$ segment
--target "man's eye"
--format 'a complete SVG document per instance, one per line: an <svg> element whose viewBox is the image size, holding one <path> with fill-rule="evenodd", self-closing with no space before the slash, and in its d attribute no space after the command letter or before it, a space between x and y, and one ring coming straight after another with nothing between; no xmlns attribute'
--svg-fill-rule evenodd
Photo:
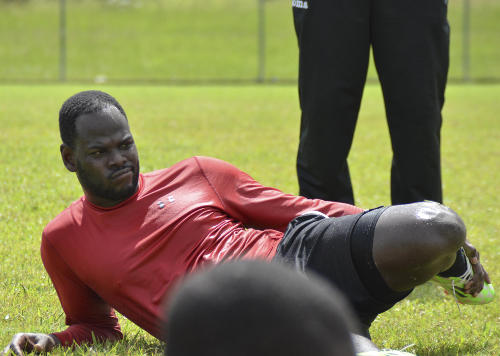
<svg viewBox="0 0 500 356"><path fill-rule="evenodd" d="M102 153L102 151L94 151L90 153L91 156L96 157L100 156Z"/></svg>
<svg viewBox="0 0 500 356"><path fill-rule="evenodd" d="M132 145L132 143L125 143L121 145L121 149L125 150L129 149Z"/></svg>

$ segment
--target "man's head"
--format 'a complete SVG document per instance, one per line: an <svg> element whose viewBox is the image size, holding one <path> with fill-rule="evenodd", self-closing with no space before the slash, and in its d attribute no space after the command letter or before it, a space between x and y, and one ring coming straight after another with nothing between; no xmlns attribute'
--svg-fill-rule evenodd
<svg viewBox="0 0 500 356"><path fill-rule="evenodd" d="M355 355L349 331L354 331L355 326L349 308L340 293L321 280L314 278L309 278L281 265L255 261L238 261L226 263L187 278L170 301L167 314L168 325L165 332L168 356L256 356L283 356L287 355L304 356L314 355L316 356Z"/></svg>
<svg viewBox="0 0 500 356"><path fill-rule="evenodd" d="M125 200L136 192L138 184L139 168L139 161L136 147L128 125L126 114L120 104L111 95L98 91L85 91L76 94L65 101L61 108L59 115L59 124L62 143L60 148L63 161L67 169L76 173L87 198L91 203L104 207L113 206Z"/></svg>

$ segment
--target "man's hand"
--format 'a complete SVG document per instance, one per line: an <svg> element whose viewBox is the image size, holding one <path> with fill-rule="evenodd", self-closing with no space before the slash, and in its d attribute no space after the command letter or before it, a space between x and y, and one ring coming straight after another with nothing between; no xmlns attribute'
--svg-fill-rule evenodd
<svg viewBox="0 0 500 356"><path fill-rule="evenodd" d="M19 356L24 355L23 351L29 353L33 351L37 353L42 352L48 352L52 350L56 346L60 345L60 341L54 335L50 335L37 333L17 333L12 339L10 343L0 354L0 356L9 355L12 353Z"/></svg>
<svg viewBox="0 0 500 356"><path fill-rule="evenodd" d="M464 292L473 295L474 297L478 295L481 291L484 285L484 282L491 283L489 276L480 262L479 252L477 250L470 242L466 240L463 247L466 255L472 265L472 269L474 273L473 277L471 281L465 285Z"/></svg>

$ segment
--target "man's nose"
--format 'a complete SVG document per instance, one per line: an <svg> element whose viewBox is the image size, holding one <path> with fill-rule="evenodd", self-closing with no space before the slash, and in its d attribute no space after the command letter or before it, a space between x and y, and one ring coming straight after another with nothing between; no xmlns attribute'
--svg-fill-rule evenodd
<svg viewBox="0 0 500 356"><path fill-rule="evenodd" d="M121 167L127 160L126 156L118 149L115 149L110 152L109 160L108 161L108 165L112 167Z"/></svg>

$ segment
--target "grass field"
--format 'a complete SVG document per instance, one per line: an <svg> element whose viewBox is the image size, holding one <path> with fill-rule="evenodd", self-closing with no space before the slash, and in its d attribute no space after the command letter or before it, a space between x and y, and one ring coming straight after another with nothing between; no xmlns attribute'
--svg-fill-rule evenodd
<svg viewBox="0 0 500 356"><path fill-rule="evenodd" d="M258 0L157 0L153 1L129 0L67 0L67 80L146 80L150 81L232 79L252 81L258 74ZM0 0L0 12L2 16L0 23L0 80L57 80L59 75L58 67L59 49L59 0L32 0L18 1ZM267 60L264 74L267 79L295 79L297 75L297 48L289 0L267 0L265 4L266 37L265 50ZM471 5L470 65L472 78L500 78L498 34L500 30L500 2L496 0L472 0ZM450 78L462 78L462 17L463 1L451 0L449 4L449 20L451 28ZM370 68L370 77L375 78L375 70Z"/></svg>
<svg viewBox="0 0 500 356"><path fill-rule="evenodd" d="M63 100L86 87L68 85L54 86L5 86L0 86L0 163L0 314L0 345L6 345L14 333L22 331L52 332L64 328L64 317L56 295L42 265L39 254L40 235L45 224L81 194L76 178L65 170L60 160L57 114ZM125 107L138 145L143 171L159 169L195 154L214 156L232 162L266 185L276 186L286 192L297 193L294 162L298 138L299 111L296 86L218 86L214 87L106 86L100 88L113 94ZM500 148L500 125L498 121L500 86L461 86L449 85L444 113L442 158L445 202L463 216L467 226L470 239L482 253L482 260L499 289L500 269L498 183ZM373 339L381 346L398 349L410 345L409 350L420 355L500 355L500 300L481 307L461 306L459 311L455 303L432 285L425 285L416 289L411 296L377 319L372 328ZM390 147L379 86L367 86L355 140L349 159L358 206L367 207L389 204ZM131 323L121 317L125 340L113 345L94 345L92 349L58 350L55 354L135 355L160 354L163 345Z"/></svg>

